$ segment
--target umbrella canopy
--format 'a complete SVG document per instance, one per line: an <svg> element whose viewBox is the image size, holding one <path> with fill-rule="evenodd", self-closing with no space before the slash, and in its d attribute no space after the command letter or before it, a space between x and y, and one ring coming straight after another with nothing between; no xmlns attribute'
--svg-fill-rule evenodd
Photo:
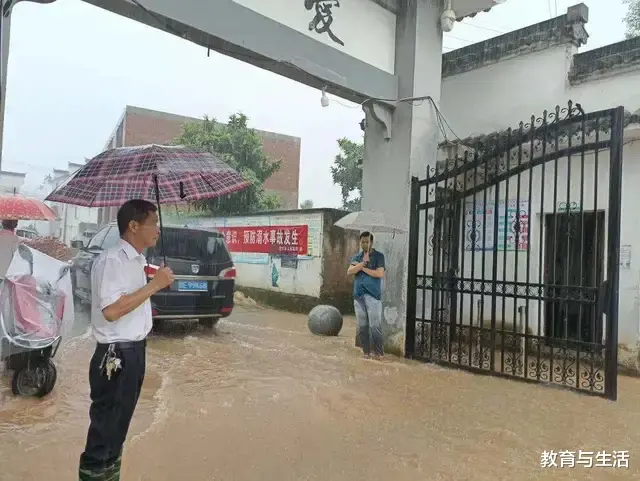
<svg viewBox="0 0 640 481"><path fill-rule="evenodd" d="M0 219L7 220L33 220L52 221L57 219L57 215L52 209L42 202L35 199L23 197L18 195L12 196L0 196Z"/></svg>
<svg viewBox="0 0 640 481"><path fill-rule="evenodd" d="M370 211L353 212L339 219L334 225L345 229L359 231L361 232L366 231L382 233L404 233L407 231L400 224L381 213Z"/></svg>
<svg viewBox="0 0 640 481"><path fill-rule="evenodd" d="M144 146L124 147L106 150L92 159L53 191L45 200L90 207L120 206L128 200L136 198L163 203L176 203L213 198L237 192L249 186L250 182L220 159L211 153L195 151L183 146L165 146L152 144Z"/></svg>

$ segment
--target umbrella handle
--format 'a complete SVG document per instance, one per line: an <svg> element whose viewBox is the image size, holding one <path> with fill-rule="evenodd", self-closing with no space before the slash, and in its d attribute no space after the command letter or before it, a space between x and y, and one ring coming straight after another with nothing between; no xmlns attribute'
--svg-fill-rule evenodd
<svg viewBox="0 0 640 481"><path fill-rule="evenodd" d="M158 211L158 215L160 226L160 236L162 256L164 262L164 266L167 266L165 250L164 243L164 239L162 218L159 189L158 178L157 174L154 174L153 178L154 180L154 184L155 194Z"/></svg>

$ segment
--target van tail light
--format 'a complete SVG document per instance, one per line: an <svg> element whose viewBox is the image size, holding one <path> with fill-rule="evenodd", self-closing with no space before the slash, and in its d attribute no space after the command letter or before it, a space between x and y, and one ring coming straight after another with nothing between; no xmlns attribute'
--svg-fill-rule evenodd
<svg viewBox="0 0 640 481"><path fill-rule="evenodd" d="M233 306L229 306L225 307L222 307L221 310L221 314L228 314L232 312L233 308Z"/></svg>
<svg viewBox="0 0 640 481"><path fill-rule="evenodd" d="M160 267L156 265L151 264L147 264L144 268L145 275L149 278L153 278L155 274L158 270Z"/></svg>
<svg viewBox="0 0 640 481"><path fill-rule="evenodd" d="M235 279L236 277L236 271L235 267L231 267L226 269L225 269L220 272L219 277L225 279Z"/></svg>
<svg viewBox="0 0 640 481"><path fill-rule="evenodd" d="M158 315L158 312L156 308L152 308L152 317L154 317Z"/></svg>

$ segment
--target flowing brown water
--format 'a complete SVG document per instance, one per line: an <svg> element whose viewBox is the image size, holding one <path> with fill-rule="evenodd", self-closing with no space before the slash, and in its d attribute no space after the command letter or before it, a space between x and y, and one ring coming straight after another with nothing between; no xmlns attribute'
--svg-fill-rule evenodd
<svg viewBox="0 0 640 481"><path fill-rule="evenodd" d="M314 337L307 330L305 317L269 310L237 310L215 335L187 326L170 334L153 336L149 344L147 377L126 447L122 481L256 481L261 479L283 481L430 480L589 480L640 479L640 380L621 378L619 401L614 403L564 391L464 373L394 358L385 363L363 360L354 345L353 319L348 319L339 338ZM77 480L76 469L87 428L88 392L87 368L92 349L92 339L85 334L70 341L58 358L59 380L54 392L45 400L12 397L4 376L0 393L0 481L21 481L38 479ZM540 452L548 450L630 451L630 469L598 468L540 468Z"/></svg>

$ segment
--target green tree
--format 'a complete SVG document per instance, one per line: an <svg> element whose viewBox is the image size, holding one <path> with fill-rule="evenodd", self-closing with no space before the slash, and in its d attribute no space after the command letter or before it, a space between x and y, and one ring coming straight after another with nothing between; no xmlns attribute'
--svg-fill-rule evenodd
<svg viewBox="0 0 640 481"><path fill-rule="evenodd" d="M213 153L252 182L251 186L240 192L214 199L194 202L194 207L199 210L210 211L218 216L233 215L272 210L280 208L280 198L276 195L265 192L263 183L280 168L281 161L269 159L264 153L262 141L256 131L248 126L248 117L241 113L230 115L227 125L205 116L203 122L189 122L184 125L182 134L174 140L173 145L183 145L196 149Z"/></svg>
<svg viewBox="0 0 640 481"><path fill-rule="evenodd" d="M313 205L313 201L309 199L305 200L300 204L300 209L312 209L314 204Z"/></svg>
<svg viewBox="0 0 640 481"><path fill-rule="evenodd" d="M340 152L335 158L331 170L333 182L340 186L343 206L344 209L351 211L358 211L361 207L362 181L362 169L359 167L364 156L364 147L363 143L357 143L345 138L337 140Z"/></svg>
<svg viewBox="0 0 640 481"><path fill-rule="evenodd" d="M626 38L631 38L640 35L640 0L623 0L624 3L629 4L629 6L627 14L624 18L625 23L627 28L626 33Z"/></svg>

